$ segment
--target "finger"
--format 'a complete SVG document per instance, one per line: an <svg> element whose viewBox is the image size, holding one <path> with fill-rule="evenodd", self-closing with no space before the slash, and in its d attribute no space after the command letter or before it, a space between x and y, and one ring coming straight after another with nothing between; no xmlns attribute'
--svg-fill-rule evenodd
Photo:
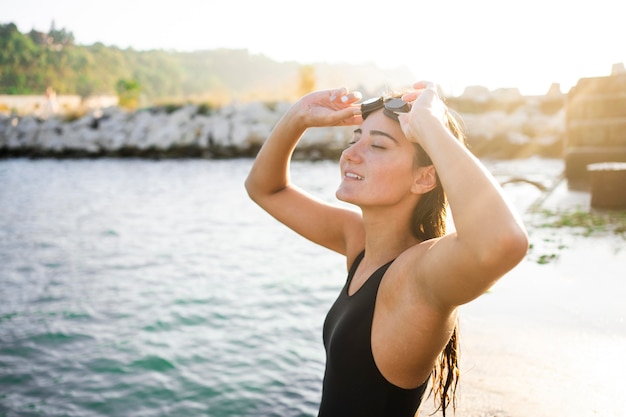
<svg viewBox="0 0 626 417"><path fill-rule="evenodd" d="M345 95L348 92L347 89L342 87L342 88L330 90L328 92L330 101L333 102Z"/></svg>
<svg viewBox="0 0 626 417"><path fill-rule="evenodd" d="M341 101L345 103L353 103L362 99L362 94L357 91L353 91L355 92L348 93L348 94L341 97Z"/></svg>
<svg viewBox="0 0 626 417"><path fill-rule="evenodd" d="M423 80L413 84L413 88L420 90L430 89L436 92L437 92L437 87L436 83L429 81Z"/></svg>
<svg viewBox="0 0 626 417"><path fill-rule="evenodd" d="M351 104L362 99L362 94L357 91L353 92L349 92L345 89L342 89L333 91L337 94L331 94L331 102L339 102L349 104Z"/></svg>
<svg viewBox="0 0 626 417"><path fill-rule="evenodd" d="M354 125L362 123L362 118L360 108L353 106L348 108L335 112L332 117L335 124L346 125Z"/></svg>
<svg viewBox="0 0 626 417"><path fill-rule="evenodd" d="M412 91L414 92L409 92L402 95L401 99L406 102L412 102L416 100L419 95L419 92L418 92Z"/></svg>

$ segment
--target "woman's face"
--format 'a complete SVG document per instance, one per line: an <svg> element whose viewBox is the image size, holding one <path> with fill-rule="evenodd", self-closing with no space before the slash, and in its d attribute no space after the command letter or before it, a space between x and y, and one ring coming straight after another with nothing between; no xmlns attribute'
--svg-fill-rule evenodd
<svg viewBox="0 0 626 417"><path fill-rule="evenodd" d="M338 199L361 207L374 206L388 206L393 205L408 198L416 198L411 192L411 187L414 181L416 170L414 163L415 149L414 145L406 139L398 123L383 114L382 110L378 110L370 115L355 132L350 146L342 152L340 163L342 180L336 193Z"/></svg>

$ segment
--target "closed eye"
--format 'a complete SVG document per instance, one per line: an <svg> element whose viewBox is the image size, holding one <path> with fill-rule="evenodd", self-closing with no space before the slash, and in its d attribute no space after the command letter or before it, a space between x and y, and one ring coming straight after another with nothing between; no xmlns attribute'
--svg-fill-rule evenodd
<svg viewBox="0 0 626 417"><path fill-rule="evenodd" d="M386 144L380 144L385 142L388 140L390 140L397 144L397 140L387 133L376 130L372 130L371 133L371 143L369 146L374 149L381 150L389 149ZM362 133L361 127L354 130L352 140L348 142L348 146L354 145L356 143L361 139Z"/></svg>
<svg viewBox="0 0 626 417"><path fill-rule="evenodd" d="M362 131L360 128L354 130L352 139L348 142L349 147L350 146L355 144L360 138Z"/></svg>

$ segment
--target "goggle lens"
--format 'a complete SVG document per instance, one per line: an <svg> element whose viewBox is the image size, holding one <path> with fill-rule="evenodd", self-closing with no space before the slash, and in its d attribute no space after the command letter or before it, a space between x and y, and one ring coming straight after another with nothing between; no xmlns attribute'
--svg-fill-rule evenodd
<svg viewBox="0 0 626 417"><path fill-rule="evenodd" d="M373 112L382 108L384 109L384 114L393 119L398 121L398 113L405 113L409 112L411 108L411 104L398 98L384 99L381 97L376 98L365 101L361 105L361 109L362 117L364 120Z"/></svg>

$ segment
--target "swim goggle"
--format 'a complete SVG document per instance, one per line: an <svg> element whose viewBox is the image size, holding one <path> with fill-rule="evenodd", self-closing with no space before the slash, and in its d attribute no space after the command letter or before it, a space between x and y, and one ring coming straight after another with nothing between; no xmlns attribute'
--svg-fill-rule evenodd
<svg viewBox="0 0 626 417"><path fill-rule="evenodd" d="M398 98L383 99L383 97L380 97L367 100L361 104L361 112L363 120L364 120L373 112L382 108L385 115L397 121L398 119L398 113L405 113L409 112L411 108L411 104Z"/></svg>

